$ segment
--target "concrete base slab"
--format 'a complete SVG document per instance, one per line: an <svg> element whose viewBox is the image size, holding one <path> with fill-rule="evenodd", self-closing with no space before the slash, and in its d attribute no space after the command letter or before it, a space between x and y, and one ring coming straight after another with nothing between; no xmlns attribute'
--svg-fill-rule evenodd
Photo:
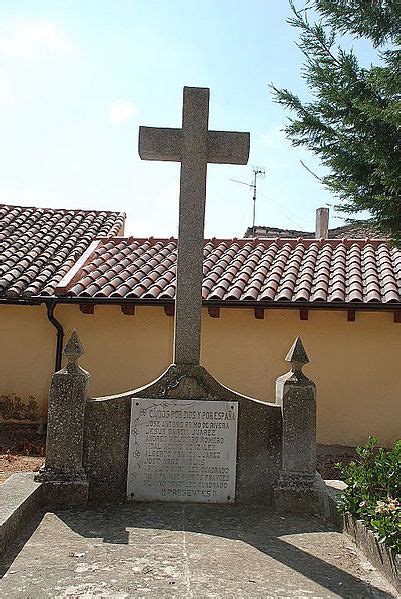
<svg viewBox="0 0 401 599"><path fill-rule="evenodd" d="M322 497L322 493L319 488L299 489L288 488L284 487L276 487L274 490L275 509L280 513L309 514L319 514L321 511L321 506L323 501Z"/></svg>
<svg viewBox="0 0 401 599"><path fill-rule="evenodd" d="M42 491L41 484L34 481L34 473L16 473L9 477L0 487L0 557L10 547L16 538L30 521L41 506L42 500Z"/></svg>
<svg viewBox="0 0 401 599"><path fill-rule="evenodd" d="M337 525L339 529L350 535L359 548L369 560L401 594L401 556L393 554L384 544L380 544L375 537L374 533L365 526L363 522L357 520L350 514L341 515L337 510L336 506L338 495L343 491L346 486L343 481L335 480L325 480L326 494L326 508L327 515L333 523Z"/></svg>
<svg viewBox="0 0 401 599"><path fill-rule="evenodd" d="M276 511L284 513L322 515L326 516L326 487L318 473L313 474L281 472L278 482L274 489L274 503Z"/></svg>
<svg viewBox="0 0 401 599"><path fill-rule="evenodd" d="M86 507L88 500L89 485L87 481L80 482L60 481L54 481L50 482L43 482L43 506L49 509L60 509L72 507Z"/></svg>
<svg viewBox="0 0 401 599"><path fill-rule="evenodd" d="M384 545L379 543L375 537L374 533L365 526L363 522L357 520L349 514L343 515L344 531L351 536L356 544L368 558L371 563L382 572L389 582L401 593L401 556L393 553Z"/></svg>
<svg viewBox="0 0 401 599"><path fill-rule="evenodd" d="M126 599L133 597L210 598L312 597L327 598L350 597L383 599L396 596L395 592L362 556L350 539L315 517L271 514L266 508L230 505L133 503L90 510L77 509L46 513L38 527L8 554L3 570L4 577L0 584L1 598L94 597Z"/></svg>
<svg viewBox="0 0 401 599"><path fill-rule="evenodd" d="M322 510L324 514L332 523L336 525L339 530L343 530L343 519L341 514L337 509L337 503L338 497L345 488L346 484L342 481L338 480L325 480L324 482L325 488L324 505Z"/></svg>

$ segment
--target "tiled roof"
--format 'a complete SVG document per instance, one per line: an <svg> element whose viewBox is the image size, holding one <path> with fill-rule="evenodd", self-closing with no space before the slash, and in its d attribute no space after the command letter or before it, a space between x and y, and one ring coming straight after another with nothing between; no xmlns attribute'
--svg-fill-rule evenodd
<svg viewBox="0 0 401 599"><path fill-rule="evenodd" d="M54 294L55 287L97 236L117 235L124 224L125 214L116 212L52 209L14 206L0 204L0 296L13 297L26 297L44 293L48 295Z"/></svg>
<svg viewBox="0 0 401 599"><path fill-rule="evenodd" d="M253 227L248 227L244 236L246 238L251 238L255 237L260 238L273 238L278 237L296 239L300 237L307 239L315 239L315 232L310 232L298 230L277 228L266 226L255 226L255 231L253 231ZM379 233L367 225L344 225L334 228L328 229L328 239L341 239L345 238L352 239L364 239L368 237L372 239L376 239L383 238L383 235Z"/></svg>
<svg viewBox="0 0 401 599"><path fill-rule="evenodd" d="M401 285L401 251L391 247L382 240L296 240L280 238L259 240L220 240L216 239L205 241L203 296L204 300L251 302L367 302L387 304L400 301ZM56 293L81 298L108 298L140 300L171 300L175 297L176 257L176 239L106 239L98 245L86 263L69 281L65 279Z"/></svg>

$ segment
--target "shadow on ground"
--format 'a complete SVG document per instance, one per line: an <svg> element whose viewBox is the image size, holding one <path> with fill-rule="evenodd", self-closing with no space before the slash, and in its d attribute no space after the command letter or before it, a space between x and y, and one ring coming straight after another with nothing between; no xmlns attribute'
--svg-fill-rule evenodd
<svg viewBox="0 0 401 599"><path fill-rule="evenodd" d="M93 547L109 547L109 564L115 574L120 566L137 570L136 564L141 564L135 580L139 592L141 585L152 584L149 576L166 581L169 576L178 596L209 596L200 591L221 584L221 596L237 590L240 597L242 592L252 596L276 591L276 596L300 596L325 590L324 597L370 597L387 598L395 595L374 585L368 566L363 566L350 541L329 525L315 517L271 515L265 508L238 506L223 506L200 504L135 503L88 510L66 510L46 515L43 522L35 522L7 556L0 572L4 575L12 566L22 573L29 568L29 550L34 563L36 554L47 545L47 555L56 562L75 551L84 556L89 570L91 564L98 563L102 572L108 570L97 553L91 553ZM183 572L182 580L178 574L179 570Z"/></svg>

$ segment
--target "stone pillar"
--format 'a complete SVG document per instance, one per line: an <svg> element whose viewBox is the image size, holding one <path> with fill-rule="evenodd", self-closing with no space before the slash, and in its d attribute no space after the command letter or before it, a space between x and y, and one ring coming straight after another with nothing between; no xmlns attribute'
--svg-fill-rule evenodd
<svg viewBox="0 0 401 599"><path fill-rule="evenodd" d="M74 330L64 349L64 354L68 360L67 366L53 375L49 392L46 455L45 463L34 479L44 484L44 497L47 504L53 506L79 506L86 505L88 496L88 481L82 465L83 453L84 422L85 406L89 388L90 375L77 364L77 359L85 353L75 330Z"/></svg>
<svg viewBox="0 0 401 599"><path fill-rule="evenodd" d="M276 384L276 403L281 406L282 416L282 448L281 469L278 482L275 489L275 503L278 510L298 512L315 512L319 510L321 480L316 471L316 388L315 383L306 377L302 370L303 366L310 361L298 336L284 360L291 363L291 371L278 378Z"/></svg>

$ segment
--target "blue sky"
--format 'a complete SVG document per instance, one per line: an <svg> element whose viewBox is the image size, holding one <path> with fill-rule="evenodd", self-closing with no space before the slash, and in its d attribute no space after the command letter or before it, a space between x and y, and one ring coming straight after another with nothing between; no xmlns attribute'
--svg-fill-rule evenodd
<svg viewBox="0 0 401 599"><path fill-rule="evenodd" d="M0 4L0 129L2 136L0 151L0 203L72 208L119 210L127 212L126 232L138 236L171 236L177 232L179 164L140 161L137 151L138 125L180 127L183 85L211 87L210 128L251 131L251 156L248 166L209 165L206 217L206 237L241 237L252 218L251 191L230 179L251 182L253 165L265 166L266 178L260 180L256 224L313 230L315 208L333 203L333 197L300 165L300 159L319 172L319 164L313 156L304 150L292 148L281 131L287 116L283 109L274 103L268 88L270 81L306 96L307 90L300 76L302 57L295 45L297 34L284 20L290 15L287 0L158 0L29 0L3 0ZM331 226L343 223L331 211Z"/></svg>

